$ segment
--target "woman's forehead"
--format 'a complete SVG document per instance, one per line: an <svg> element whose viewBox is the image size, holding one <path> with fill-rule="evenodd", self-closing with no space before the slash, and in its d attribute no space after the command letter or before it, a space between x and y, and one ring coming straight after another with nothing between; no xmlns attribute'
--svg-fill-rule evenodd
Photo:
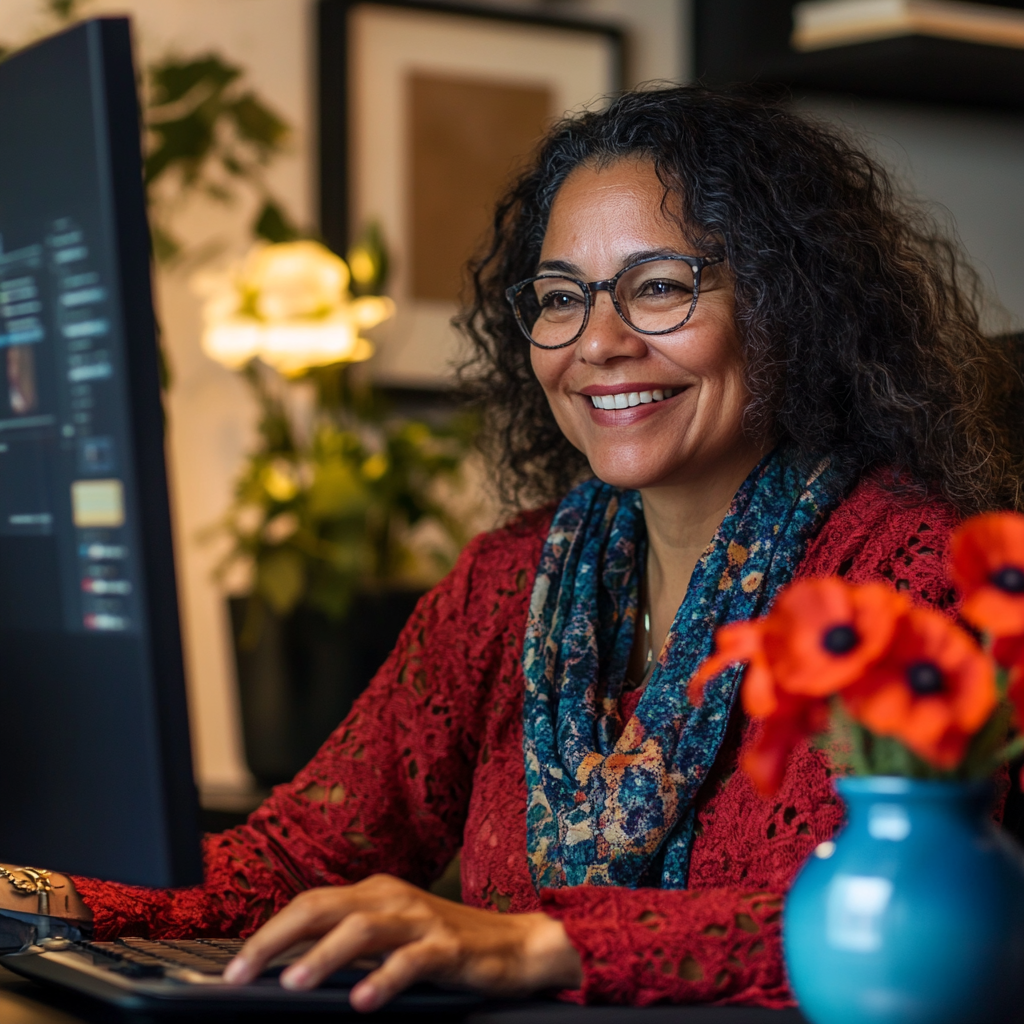
<svg viewBox="0 0 1024 1024"><path fill-rule="evenodd" d="M586 164L577 167L566 179L553 201L540 256L542 261L614 252L620 257L630 252L678 249L686 241L679 216L672 213L681 206L674 193L669 193L657 175L652 161L642 158L626 157L611 163L598 165Z"/></svg>

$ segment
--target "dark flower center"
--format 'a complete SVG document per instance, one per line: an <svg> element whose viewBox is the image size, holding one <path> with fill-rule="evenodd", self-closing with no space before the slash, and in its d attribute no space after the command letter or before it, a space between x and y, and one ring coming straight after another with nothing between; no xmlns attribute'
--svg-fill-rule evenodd
<svg viewBox="0 0 1024 1024"><path fill-rule="evenodd" d="M1015 566L1005 566L991 573L989 579L990 583L999 589L1012 594L1019 594L1024 593L1024 570Z"/></svg>
<svg viewBox="0 0 1024 1024"><path fill-rule="evenodd" d="M940 692L943 688L943 676L939 668L933 662L921 661L911 664L906 671L906 678L912 690L919 695L930 695Z"/></svg>
<svg viewBox="0 0 1024 1024"><path fill-rule="evenodd" d="M830 628L823 636L823 646L828 652L835 655L841 655L851 652L860 642L860 637L852 625L840 625Z"/></svg>

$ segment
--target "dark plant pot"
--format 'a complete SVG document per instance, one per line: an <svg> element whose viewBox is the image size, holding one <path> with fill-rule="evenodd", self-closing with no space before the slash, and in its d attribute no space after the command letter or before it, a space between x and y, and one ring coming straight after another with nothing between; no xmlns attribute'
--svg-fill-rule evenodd
<svg viewBox="0 0 1024 1024"><path fill-rule="evenodd" d="M248 598L229 598L241 708L245 754L249 768L262 787L288 781L306 764L341 720L392 650L421 593L397 590L356 594L347 617L337 622L319 612L301 607L282 619L267 609L257 643L246 650L238 643L245 621Z"/></svg>

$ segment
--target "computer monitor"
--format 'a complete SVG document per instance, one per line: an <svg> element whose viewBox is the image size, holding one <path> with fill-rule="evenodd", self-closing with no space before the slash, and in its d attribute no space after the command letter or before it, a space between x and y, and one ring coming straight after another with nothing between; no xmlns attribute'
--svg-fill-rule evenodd
<svg viewBox="0 0 1024 1024"><path fill-rule="evenodd" d="M191 761L163 446L163 428L140 149L139 119L128 20L114 17L84 22L0 62L0 860L154 886L189 884L201 880L197 804Z"/></svg>

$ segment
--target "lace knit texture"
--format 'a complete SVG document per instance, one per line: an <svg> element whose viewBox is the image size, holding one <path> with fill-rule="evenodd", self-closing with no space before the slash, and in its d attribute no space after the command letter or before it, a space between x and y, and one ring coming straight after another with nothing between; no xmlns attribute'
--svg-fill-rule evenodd
<svg viewBox="0 0 1024 1024"><path fill-rule="evenodd" d="M701 794L688 891L592 887L535 891L527 865L520 656L527 603L552 510L525 514L507 528L475 538L448 577L421 600L390 657L347 717L293 782L277 788L244 826L205 838L205 885L187 890L151 890L78 877L74 883L94 915L97 936L247 936L305 888L350 883L382 871L428 886L462 847L462 887L465 903L499 912L544 911L562 921L585 966L583 986L563 997L578 1001L640 1004L704 1001L791 1005L782 963L779 922L782 898L804 858L841 825L843 810L833 793L827 757L806 745L797 748L776 798L765 802L734 767L757 726L737 718ZM884 580L923 604L949 609L956 599L947 579L944 554L956 514L941 502L909 505L868 479L829 518L797 572L802 577L838 574L853 582Z"/></svg>

